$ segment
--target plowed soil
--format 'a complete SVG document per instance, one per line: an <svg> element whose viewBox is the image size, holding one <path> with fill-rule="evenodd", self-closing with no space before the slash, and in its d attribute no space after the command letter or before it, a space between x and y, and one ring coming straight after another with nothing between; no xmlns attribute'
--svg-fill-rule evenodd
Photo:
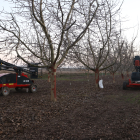
<svg viewBox="0 0 140 140"><path fill-rule="evenodd" d="M78 140L86 140L90 139L101 140L140 140L140 89L134 89L122 90L123 81L120 76L116 76L116 83L112 83L112 77L108 76L103 76L104 89L96 89L94 83L94 77L90 76L89 81L85 78L75 75L69 80L57 80L57 102L51 102L50 97L50 83L47 82L47 80L37 80L35 81L38 87L38 91L35 93L28 93L24 90L20 92L17 92L13 89L9 95L5 97L1 96L0 99L0 140L42 140L58 140L56 139L65 140L69 139ZM73 80L78 79L80 80Z"/></svg>

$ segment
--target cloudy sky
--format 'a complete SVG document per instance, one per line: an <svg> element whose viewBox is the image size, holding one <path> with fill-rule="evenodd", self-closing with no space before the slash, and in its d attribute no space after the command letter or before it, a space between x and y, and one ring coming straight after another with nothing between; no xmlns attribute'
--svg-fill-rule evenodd
<svg viewBox="0 0 140 140"><path fill-rule="evenodd" d="M131 41L134 36L136 36L137 33L139 33L135 44L138 46L140 45L140 32L139 34L140 28L140 0L124 0L122 7L121 13L121 17L125 17L121 19L123 19L122 25L123 29L125 29L124 35ZM0 7L0 11L3 7L5 10L9 10L10 9L9 6L8 2L5 2L5 0L0 0L1 2Z"/></svg>
<svg viewBox="0 0 140 140"><path fill-rule="evenodd" d="M140 0L124 0L124 2L122 6L121 15L121 17L125 17L125 22L123 22L123 28L125 29L125 33L124 33L130 41L138 32L138 36L136 42L137 45L140 45L140 32L139 34L140 28Z"/></svg>

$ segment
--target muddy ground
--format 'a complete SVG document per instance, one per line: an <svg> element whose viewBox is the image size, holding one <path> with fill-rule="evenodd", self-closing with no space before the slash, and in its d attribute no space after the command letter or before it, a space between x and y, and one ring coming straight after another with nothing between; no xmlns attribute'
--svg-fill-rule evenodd
<svg viewBox="0 0 140 140"><path fill-rule="evenodd" d="M38 87L38 91L35 93L28 93L24 90L21 92L17 92L12 89L10 95L6 97L0 96L0 140L27 140L47 140L45 139L53 140L57 139L64 140L87 140L91 139L100 140L140 140L140 89L134 89L122 90L123 81L120 76L116 76L116 83L112 83L112 77L108 76L103 76L104 85L104 89L96 90L94 84L94 77L89 75L89 82L86 76L74 75L68 79L62 76L61 78L59 77L57 81L57 102L50 102L50 83L47 82L47 80L37 80L35 81Z"/></svg>

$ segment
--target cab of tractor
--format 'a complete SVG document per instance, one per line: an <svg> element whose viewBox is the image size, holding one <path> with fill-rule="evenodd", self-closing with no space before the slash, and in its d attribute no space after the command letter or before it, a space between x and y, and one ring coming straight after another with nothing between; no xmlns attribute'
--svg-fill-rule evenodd
<svg viewBox="0 0 140 140"><path fill-rule="evenodd" d="M0 95L6 96L9 95L11 87L12 88L13 88L17 91L19 92L20 91L24 88L28 89L29 92L33 93L37 91L37 87L34 83L34 81L29 79L26 74L22 73L20 77L18 74L10 73L3 73L1 74L0 75Z"/></svg>
<svg viewBox="0 0 140 140"><path fill-rule="evenodd" d="M25 69L22 67L16 66L7 62L4 61L0 59L0 70L13 71L15 72L13 73L1 73L0 76L0 95L6 96L9 95L11 87L12 88L13 88L17 91L19 91L23 89L24 88L28 89L25 91L28 91L32 93L36 92L37 90L37 85L35 85L34 80L29 79L27 75L25 73L28 73L32 75L33 75L34 78L37 78L38 77L37 68L33 69L33 67L28 70L26 67ZM24 73L22 72L26 72Z"/></svg>
<svg viewBox="0 0 140 140"><path fill-rule="evenodd" d="M133 58L133 63L136 71L134 72L132 72L131 77L132 78L127 81L124 81L123 84L123 90L127 90L125 89L133 87L135 88L136 87L140 87L140 56L135 56L134 60Z"/></svg>

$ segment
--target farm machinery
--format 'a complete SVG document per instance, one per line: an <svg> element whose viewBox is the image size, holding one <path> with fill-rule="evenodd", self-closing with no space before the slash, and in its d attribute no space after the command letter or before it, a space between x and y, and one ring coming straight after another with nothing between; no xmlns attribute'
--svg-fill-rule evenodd
<svg viewBox="0 0 140 140"><path fill-rule="evenodd" d="M127 88L136 87L140 87L140 56L135 56L134 60L133 61L133 62L136 72L132 72L131 77L132 78L127 81L123 82L123 89L126 90Z"/></svg>
<svg viewBox="0 0 140 140"><path fill-rule="evenodd" d="M27 73L30 74L30 78L35 79L39 78L38 77L38 68L36 67L32 67L32 65L28 65L28 67L22 67L11 64L0 59L0 70L9 71L14 71L11 73L1 73L0 76L0 95L6 96L9 95L10 91L11 88L15 88L16 91L20 91L22 88L26 88L29 92L33 93L37 91L37 87L34 83L34 80L29 79L27 75L25 73ZM26 72L24 73L22 72Z"/></svg>

